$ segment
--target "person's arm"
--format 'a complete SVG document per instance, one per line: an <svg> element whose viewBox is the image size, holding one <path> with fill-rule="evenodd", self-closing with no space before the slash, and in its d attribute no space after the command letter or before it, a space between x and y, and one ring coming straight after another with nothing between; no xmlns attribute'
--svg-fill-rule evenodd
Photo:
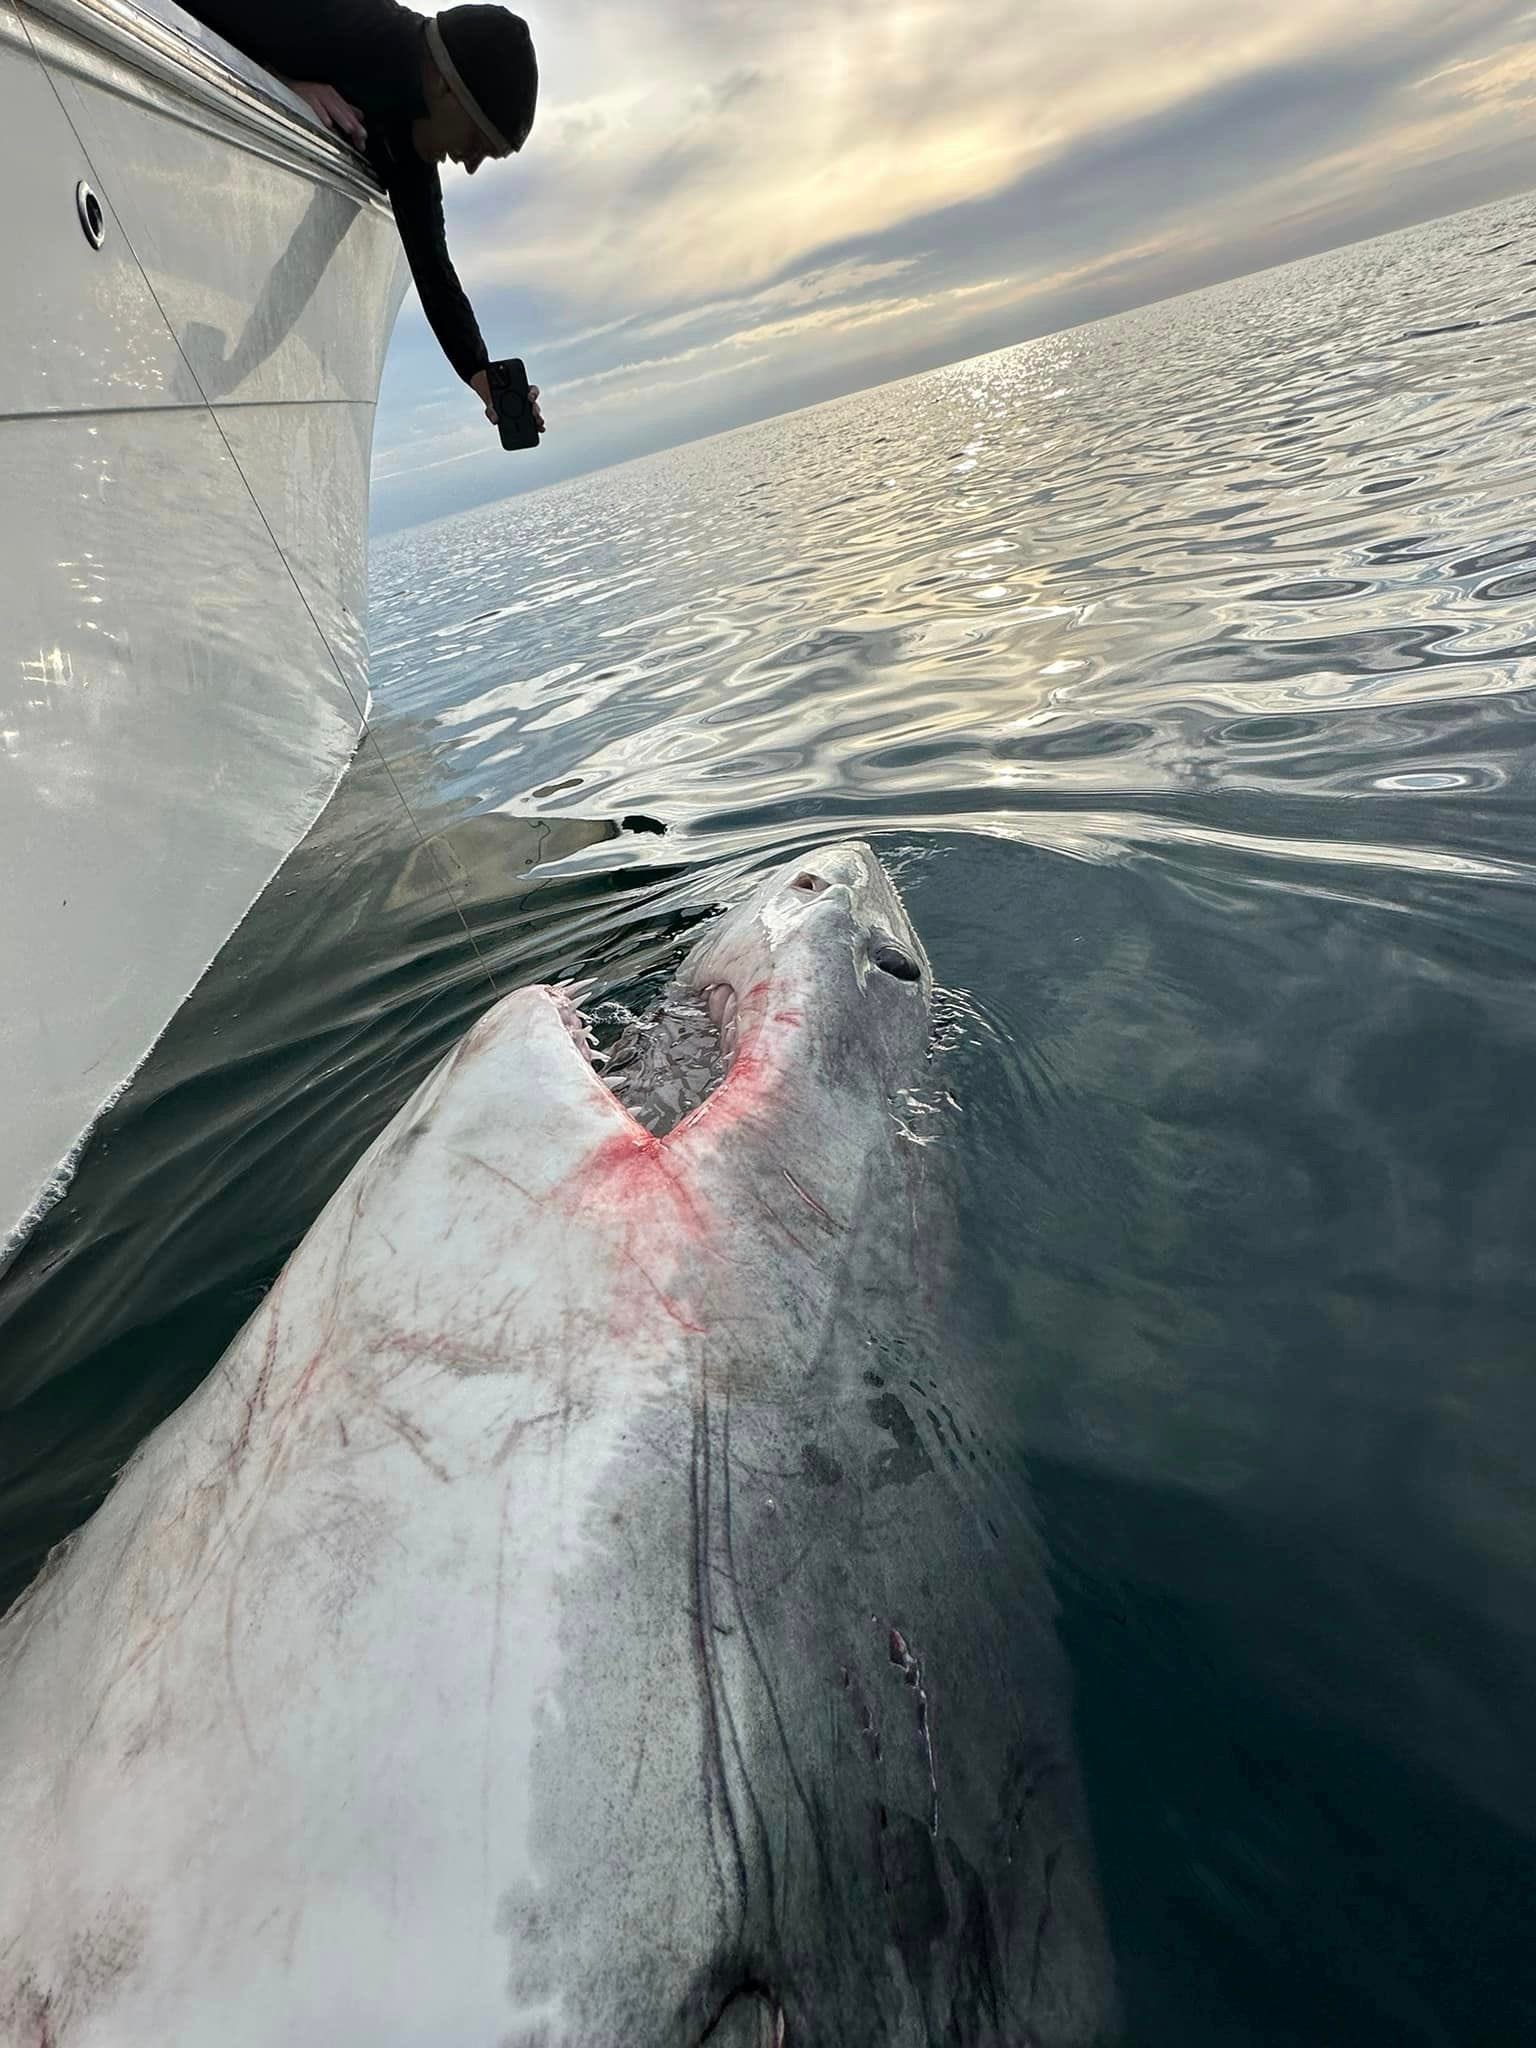
<svg viewBox="0 0 1536 2048"><path fill-rule="evenodd" d="M435 167L400 152L387 166L385 181L409 265L427 320L455 372L471 385L490 359L476 319L456 274L447 247L440 181Z"/></svg>
<svg viewBox="0 0 1536 2048"><path fill-rule="evenodd" d="M497 420L486 371L489 356L474 314L455 272L447 247L440 179L436 168L414 157L391 156L385 164L375 160L390 196L401 238L426 318L454 370L479 395L489 422ZM528 393L539 432L545 431L537 385Z"/></svg>

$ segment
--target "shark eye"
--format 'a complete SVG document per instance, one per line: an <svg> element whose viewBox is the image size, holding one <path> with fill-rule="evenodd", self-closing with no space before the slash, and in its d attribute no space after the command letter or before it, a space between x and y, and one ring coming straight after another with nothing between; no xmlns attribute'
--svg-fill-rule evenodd
<svg viewBox="0 0 1536 2048"><path fill-rule="evenodd" d="M883 940L875 943L870 951L873 964L882 971L901 981L916 982L921 979L921 971L916 961L903 949L891 941Z"/></svg>

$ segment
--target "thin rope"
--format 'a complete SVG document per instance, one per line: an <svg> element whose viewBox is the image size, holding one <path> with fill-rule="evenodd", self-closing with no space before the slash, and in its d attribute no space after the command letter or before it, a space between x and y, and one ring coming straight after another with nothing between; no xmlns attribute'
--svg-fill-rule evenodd
<svg viewBox="0 0 1536 2048"><path fill-rule="evenodd" d="M374 732L365 705L359 703L345 670L325 632L218 417L126 227L114 206L113 217L139 274L267 534L359 719L361 745L371 744L421 848L431 862L443 894L458 919L467 942L493 993L499 998L500 989L448 881L433 844L424 833ZM23 0L15 0L16 12L31 53L38 64L99 190L106 190L87 145L44 58L33 40Z"/></svg>

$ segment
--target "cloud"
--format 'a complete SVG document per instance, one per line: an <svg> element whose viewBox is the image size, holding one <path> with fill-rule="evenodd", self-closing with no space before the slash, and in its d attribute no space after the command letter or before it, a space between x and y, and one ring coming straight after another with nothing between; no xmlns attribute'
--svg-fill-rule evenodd
<svg viewBox="0 0 1536 2048"><path fill-rule="evenodd" d="M1450 65L1420 81L1421 91L1430 94L1440 87L1439 96L1468 108L1485 110L1490 104L1527 112L1536 93L1536 46L1528 44L1511 49L1501 49L1477 58L1467 58Z"/></svg>
<svg viewBox="0 0 1536 2048"><path fill-rule="evenodd" d="M1414 72L1462 55L1469 41L1507 24L1513 10L1489 5L1315 7L1216 9L1206 0L1169 0L1155 12L1092 0L1070 15L977 0L964 10L851 3L844 7L743 12L746 67L773 77L774 88L705 112L696 69L668 38L688 10L661 16L654 91L607 94L609 121L601 150L565 150L497 171L502 189L484 208L518 207L505 240L474 234L468 278L491 287L531 277L558 291L599 276L632 307L770 282L819 248L897 231L912 218L990 199L1079 156L1122 171L1149 144L1199 176L1201 151L1213 138L1229 160L1241 147L1240 122L1257 119L1266 147L1303 149L1320 113L1335 122L1376 105ZM715 39L735 14L708 10Z"/></svg>

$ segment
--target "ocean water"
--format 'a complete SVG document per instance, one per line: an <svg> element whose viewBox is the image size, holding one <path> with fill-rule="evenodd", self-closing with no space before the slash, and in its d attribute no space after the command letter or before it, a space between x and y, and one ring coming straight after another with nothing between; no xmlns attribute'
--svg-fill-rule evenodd
<svg viewBox="0 0 1536 2048"><path fill-rule="evenodd" d="M130 1446L207 1371L350 1161L494 993L533 978L585 977L613 1027L660 987L701 917L759 867L827 837L868 836L896 875L940 979L931 1132L958 1185L965 1312L1006 1365L1076 1681L1080 1744L1133 2044L1515 2044L1536 2027L1536 1283L1536 508L1536 201L1518 200L1037 342L382 542L373 565L374 729L331 813L274 882L90 1149L73 1188L0 1287L0 1571L11 1589L96 1499Z"/></svg>

